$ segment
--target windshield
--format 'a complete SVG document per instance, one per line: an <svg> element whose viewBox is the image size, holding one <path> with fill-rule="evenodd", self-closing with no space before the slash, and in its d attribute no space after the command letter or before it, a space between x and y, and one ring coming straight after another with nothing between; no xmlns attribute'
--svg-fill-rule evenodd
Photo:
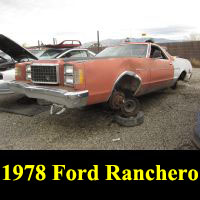
<svg viewBox="0 0 200 200"><path fill-rule="evenodd" d="M40 59L51 59L55 58L59 55L65 51L66 51L66 49L62 50L64 49L49 49L47 50L43 53L40 55Z"/></svg>
<svg viewBox="0 0 200 200"><path fill-rule="evenodd" d="M45 51L45 50L31 49L32 50L29 49L30 52L34 55L39 58L41 54L42 55Z"/></svg>
<svg viewBox="0 0 200 200"><path fill-rule="evenodd" d="M147 44L130 44L128 45L123 45L115 47L109 47L105 49L98 54L97 53L96 57L146 57L147 51Z"/></svg>

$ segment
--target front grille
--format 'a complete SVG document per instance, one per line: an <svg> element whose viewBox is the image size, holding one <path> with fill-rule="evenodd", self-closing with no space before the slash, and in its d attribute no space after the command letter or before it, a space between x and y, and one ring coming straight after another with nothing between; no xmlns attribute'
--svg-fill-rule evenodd
<svg viewBox="0 0 200 200"><path fill-rule="evenodd" d="M52 66L48 65L32 65L31 68L31 72L32 82L48 84L58 84L58 77L57 66L53 65Z"/></svg>

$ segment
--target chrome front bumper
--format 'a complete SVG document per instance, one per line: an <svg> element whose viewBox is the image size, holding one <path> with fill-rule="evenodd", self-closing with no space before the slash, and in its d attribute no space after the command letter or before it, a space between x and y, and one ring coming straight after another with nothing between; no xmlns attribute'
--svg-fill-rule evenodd
<svg viewBox="0 0 200 200"><path fill-rule="evenodd" d="M88 95L88 90L82 91L75 92L77 91L72 92L66 91L68 90L54 88L49 86L37 86L20 82L14 81L8 83L8 87L13 91L16 93L18 93L26 95L28 97L32 98L43 99L51 102L54 103L66 106L68 108L72 108L81 107L87 105Z"/></svg>

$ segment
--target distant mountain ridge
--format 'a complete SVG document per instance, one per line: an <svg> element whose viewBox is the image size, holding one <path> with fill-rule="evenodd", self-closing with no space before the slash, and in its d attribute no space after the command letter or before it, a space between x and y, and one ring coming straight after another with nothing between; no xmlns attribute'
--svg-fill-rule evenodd
<svg viewBox="0 0 200 200"><path fill-rule="evenodd" d="M179 40L173 40L162 38L129 38L129 41L132 42L144 42L149 39L153 39L155 43L164 43L179 42ZM101 40L100 43L102 46L109 46L118 45L124 42L126 40L124 39L104 39L106 40ZM85 43L81 46L85 47L83 48L87 48L92 45L98 42L96 42L95 40L95 42L91 42Z"/></svg>

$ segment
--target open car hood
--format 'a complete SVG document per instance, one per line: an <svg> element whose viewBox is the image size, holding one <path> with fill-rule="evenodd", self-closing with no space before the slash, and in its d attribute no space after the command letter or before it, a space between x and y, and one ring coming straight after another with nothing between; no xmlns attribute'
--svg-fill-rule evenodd
<svg viewBox="0 0 200 200"><path fill-rule="evenodd" d="M19 62L23 59L31 59L38 60L38 58L31 53L29 51L22 47L18 44L7 37L1 34L0 35L0 50L7 54L15 60Z"/></svg>

